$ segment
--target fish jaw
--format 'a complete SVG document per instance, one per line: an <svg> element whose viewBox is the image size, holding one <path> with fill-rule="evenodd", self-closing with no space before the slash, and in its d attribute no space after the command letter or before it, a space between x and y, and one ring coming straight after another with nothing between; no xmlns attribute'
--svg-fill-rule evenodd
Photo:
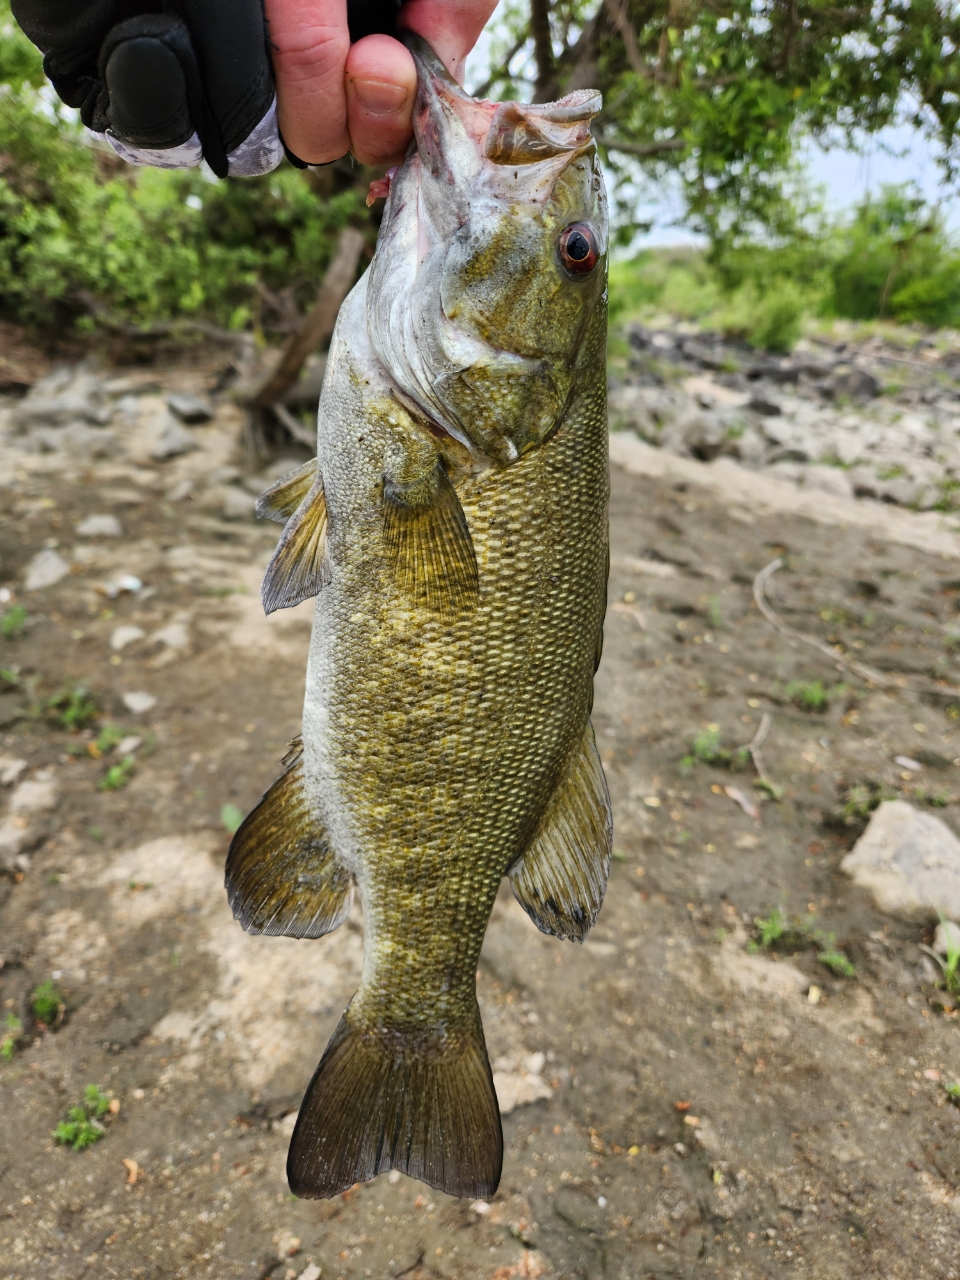
<svg viewBox="0 0 960 1280"><path fill-rule="evenodd" d="M418 95L414 113L415 148L393 178L371 274L367 314L371 344L394 386L398 398L433 426L465 445L475 458L506 467L551 436L561 422L575 384L579 339L606 286L607 201L588 120L600 107L600 94L582 90L555 104L481 103L465 93L422 39L409 38L418 69ZM596 245L596 264L589 276L572 277L558 257L559 236L571 225L587 225Z"/></svg>

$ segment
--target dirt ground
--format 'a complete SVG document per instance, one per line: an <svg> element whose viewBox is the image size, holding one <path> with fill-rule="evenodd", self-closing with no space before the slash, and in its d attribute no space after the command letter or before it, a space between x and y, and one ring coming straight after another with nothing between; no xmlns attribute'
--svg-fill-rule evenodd
<svg viewBox="0 0 960 1280"><path fill-rule="evenodd" d="M224 403L211 425L189 428L200 448L162 463L151 459L148 436L164 390L209 388L215 372L202 366L117 375L113 392L142 393L118 457L89 463L22 451L11 435L0 458L0 581L28 614L15 635L0 641L0 776L20 778L0 796L19 851L0 876L0 1019L11 1013L25 1029L0 1072L0 1275L7 1280L174 1278L549 1277L591 1280L960 1277L960 1115L942 1088L960 1075L960 1018L934 1007L919 948L936 921L885 917L838 867L862 828L852 798L900 795L960 828L960 702L935 684L958 674L947 644L960 602L960 559L902 546L871 530L766 510L694 482L613 472L611 601L594 718L616 810L615 856L605 909L583 948L540 935L505 889L493 913L477 979L486 1033L506 1108L502 1188L490 1204L459 1202L394 1173L328 1202L297 1202L285 1187L284 1160L298 1100L357 981L362 951L362 913L321 942L247 937L232 920L222 888L225 804L246 812L276 775L286 742L298 732L311 605L263 620L256 589L278 531L248 516L236 410ZM813 649L783 639L753 605L753 577L777 555L785 561L768 594L786 621L901 679L898 689L869 688ZM813 948L749 951L756 920L777 908L812 922L855 967L855 977L835 976ZM751 740L765 712L773 719L762 753L780 800L754 789L754 770L685 760L704 731L731 751ZM54 1143L51 1131L92 1083L116 1100L102 1140L80 1153ZM26 592L24 569L44 547L67 559L71 572L51 587ZM97 712L81 730L67 729L49 700L79 685L87 689ZM30 993L51 979L66 1007L52 1030L33 1019ZM801 711L786 690L792 680L819 681L831 692L826 711ZM95 745L107 724L141 739L129 767ZM75 526L92 513L119 517L121 537L78 537ZM121 574L137 574L144 589L111 598L102 591ZM122 695L140 692L157 701L135 714ZM729 785L760 810L754 820L723 789ZM904 771L895 754L924 764Z"/></svg>

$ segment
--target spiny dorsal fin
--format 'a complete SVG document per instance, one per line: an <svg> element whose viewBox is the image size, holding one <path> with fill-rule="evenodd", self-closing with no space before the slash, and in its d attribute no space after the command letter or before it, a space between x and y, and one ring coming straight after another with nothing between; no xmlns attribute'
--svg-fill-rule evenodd
<svg viewBox="0 0 960 1280"><path fill-rule="evenodd" d="M256 514L259 518L272 520L278 523L285 523L294 513L313 486L318 466L318 460L314 457L293 471L280 478L260 495L256 504Z"/></svg>
<svg viewBox="0 0 960 1280"><path fill-rule="evenodd" d="M406 484L385 479L383 529L384 545L399 588L417 604L439 614L456 616L474 606L478 593L478 570L471 536L458 496L440 461L422 478Z"/></svg>
<svg viewBox="0 0 960 1280"><path fill-rule="evenodd" d="M606 889L612 843L612 816L608 791L591 726L588 721L584 736L565 776L550 801L528 849L509 872L514 895L542 932L581 942L596 920Z"/></svg>
<svg viewBox="0 0 960 1280"><path fill-rule="evenodd" d="M323 567L326 538L327 515L321 477L318 473L310 490L286 524L277 547L266 570L261 590L262 603L267 616L278 609L294 606L316 595L325 583Z"/></svg>
<svg viewBox="0 0 960 1280"><path fill-rule="evenodd" d="M301 1198L328 1198L394 1167L455 1197L488 1198L496 1191L502 1167L502 1128L478 1008L468 1026L432 1045L413 1029L393 1028L380 1035L357 1024L349 1007L328 1045L301 1104L288 1155L287 1176L292 1193Z"/></svg>
<svg viewBox="0 0 960 1280"><path fill-rule="evenodd" d="M352 878L329 847L325 833L307 801L302 784L302 745L298 738L284 759L287 768L246 818L232 839L226 866L226 889L234 916L248 933L313 938L321 937L338 927L348 915L352 901Z"/></svg>

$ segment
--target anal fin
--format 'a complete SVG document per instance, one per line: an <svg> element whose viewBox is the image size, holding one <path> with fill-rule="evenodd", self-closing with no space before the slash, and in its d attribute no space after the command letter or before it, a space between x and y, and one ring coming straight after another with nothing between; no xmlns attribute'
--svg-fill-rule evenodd
<svg viewBox="0 0 960 1280"><path fill-rule="evenodd" d="M266 570L261 589L261 596L264 610L267 616L278 609L292 607L316 595L324 584L324 558L326 543L327 514L321 476L317 473L310 489L286 524L277 547Z"/></svg>
<svg viewBox="0 0 960 1280"><path fill-rule="evenodd" d="M302 747L298 738L285 760L287 767L241 824L231 842L226 865L226 889L233 914L248 933L317 939L338 927L349 913L353 894L352 878L335 855L303 791Z"/></svg>
<svg viewBox="0 0 960 1280"><path fill-rule="evenodd" d="M509 872L514 895L540 930L569 940L582 941L597 918L606 889L612 843L612 816L608 790L595 742L592 725L588 722L580 745L546 809L529 847Z"/></svg>
<svg viewBox="0 0 960 1280"><path fill-rule="evenodd" d="M473 607L478 595L478 570L471 536L459 499L442 463L438 460L432 470L410 483L399 483L388 478L384 483L383 534L385 550L399 588L417 604L441 615L455 616Z"/></svg>
<svg viewBox="0 0 960 1280"><path fill-rule="evenodd" d="M260 495L256 503L256 513L259 518L285 523L295 512L312 487L317 473L318 460L314 457L298 468L280 478Z"/></svg>

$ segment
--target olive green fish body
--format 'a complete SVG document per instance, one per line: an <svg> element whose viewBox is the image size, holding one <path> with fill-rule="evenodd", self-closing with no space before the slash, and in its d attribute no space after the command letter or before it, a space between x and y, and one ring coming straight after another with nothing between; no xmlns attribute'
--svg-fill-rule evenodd
<svg viewBox="0 0 960 1280"><path fill-rule="evenodd" d="M394 177L373 264L342 307L328 361L318 420L317 460L278 482L259 501L258 512L285 525L262 589L267 612L317 595L301 739L292 745L285 771L237 832L227 861L227 890L236 916L249 932L319 938L345 920L356 885L363 905L364 958L361 982L307 1089L291 1143L287 1175L297 1195L326 1197L393 1167L457 1195L492 1195L500 1176L503 1137L475 992L476 966L492 905L503 876L539 929L581 941L603 903L612 836L609 800L589 720L605 603L607 566L606 205L589 120L600 100L586 91L544 106L477 103L462 92L424 44L412 40L419 76L415 150Z"/></svg>
<svg viewBox="0 0 960 1280"><path fill-rule="evenodd" d="M415 607L398 591L380 537L383 473L416 428L396 405L385 410L402 425L394 427L378 413L364 416L356 384L345 398L343 415L324 425L318 447L328 509L331 582L318 599L304 716L305 778L322 816L357 881L364 905L365 955L363 981L350 1016L400 1028L443 1029L473 1017L476 962L492 902L503 876L524 852L543 811L586 727L604 605L607 537L607 450L602 315L597 314L593 364L554 437L507 469L487 469L456 484L480 571L477 607L452 621Z"/></svg>

